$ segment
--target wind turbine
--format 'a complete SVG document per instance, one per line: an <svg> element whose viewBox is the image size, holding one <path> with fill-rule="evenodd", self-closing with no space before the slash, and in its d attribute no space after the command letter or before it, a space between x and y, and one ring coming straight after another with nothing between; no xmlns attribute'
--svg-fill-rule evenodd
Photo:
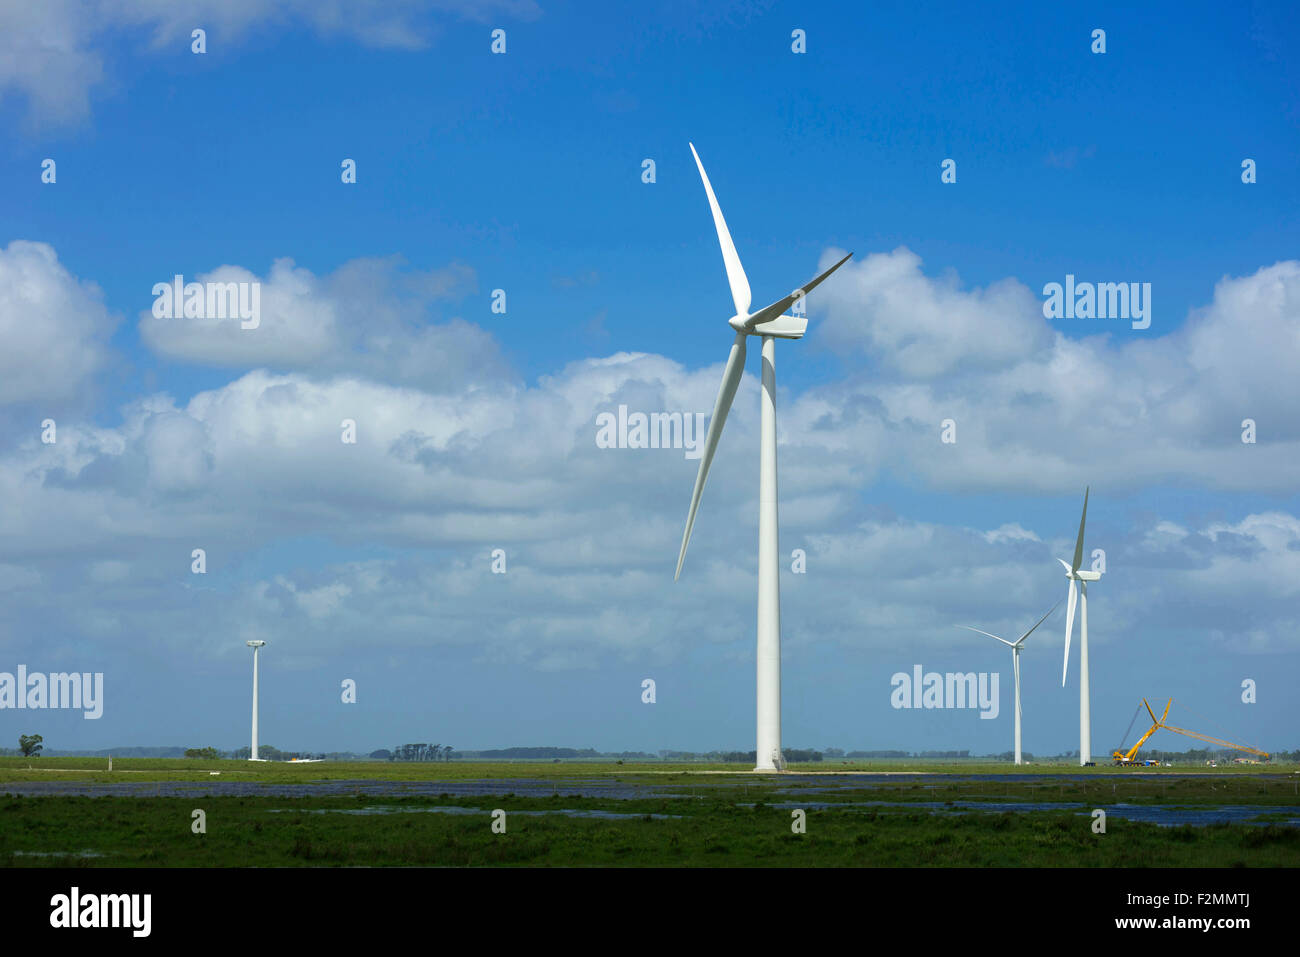
<svg viewBox="0 0 1300 957"><path fill-rule="evenodd" d="M261 760L258 751L258 650L267 643L262 640L249 640L245 643L253 649L253 688L252 711L252 726L250 760L255 761Z"/></svg>
<svg viewBox="0 0 1300 957"><path fill-rule="evenodd" d="M1068 598L1062 682L1064 688L1068 669L1070 646L1076 603L1080 606L1080 766L1091 764L1090 701L1087 613L1087 582L1100 580L1101 572L1080 569L1083 555L1084 532L1089 489L1086 488L1082 514L1072 563L1068 564L1063 560L1057 559L1066 570L1068 582Z"/></svg>
<svg viewBox="0 0 1300 957"><path fill-rule="evenodd" d="M679 578L708 472L728 413L744 370L747 336L754 335L762 338L762 381L759 509L759 537L756 688L756 771L775 770L782 764L780 722L780 620L779 593L774 346L775 338L799 339L806 330L807 318L786 314L786 310L830 275L850 257L851 253L814 279L784 298L751 314L751 290L717 200L695 148L690 144L711 209L736 312L727 322L736 332L722 377L693 490L674 580Z"/></svg>
<svg viewBox="0 0 1300 957"><path fill-rule="evenodd" d="M1059 601L1027 631L1014 642L1008 641L1000 637L973 627L964 625L958 626L993 638L1011 647L1013 656L1013 665L1015 692L1015 728L1014 735L1015 757L1014 764L1022 765L1021 746L1021 715L1020 670L1019 662L1021 649L1025 641L1039 625L1059 607Z"/></svg>

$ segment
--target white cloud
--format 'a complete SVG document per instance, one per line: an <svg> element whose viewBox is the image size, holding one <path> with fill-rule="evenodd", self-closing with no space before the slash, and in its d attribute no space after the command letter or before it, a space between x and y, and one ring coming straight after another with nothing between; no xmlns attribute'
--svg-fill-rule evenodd
<svg viewBox="0 0 1300 957"><path fill-rule="evenodd" d="M55 125L75 123L88 116L91 90L107 80L101 43L118 31L147 31L154 54L166 52L190 54L190 32L197 26L208 31L210 56L255 29L282 31L304 27L325 38L342 37L374 48L410 50L426 48L443 17L483 23L503 17L528 20L541 14L535 0L81 0L39 0L32 2L11 1L0 5L0 96L12 90L28 100L34 122Z"/></svg>
<svg viewBox="0 0 1300 957"><path fill-rule="evenodd" d="M671 580L694 463L673 450L598 449L594 442L594 414L634 394L654 408L689 407L711 393L718 367L692 372L659 357L626 355L572 365L534 388L441 395L349 378L321 380L257 371L179 406L161 396L135 403L111 435L70 426L58 449L32 443L0 460L0 493L11 506L13 541L43 544L51 588L68 588L58 570L97 555L88 580L138 589L137 605L83 624L101 634L150 626L158 641L183 632L199 653L218 653L232 634L256 637L275 623L286 660L304 662L341 650L363 634L383 648L459 645L482 657L548 669L587 667L602 659L672 658L702 644L746 649L751 638L756 492L751 458L737 451L756 437L756 384L747 379L728 443L715 466L682 582ZM783 548L806 548L809 573L786 582L787 640L793 648L816 640L862 649L955 645L958 622L996 631L1023 630L1060 595L1054 548L1067 528L1037 529L1012 521L990 531L905 519L863 519L852 473L826 475L807 464L783 472ZM1280 512L1255 514L1179 536L1164 518L1107 537L1111 571L1095 599L1096 643L1187 627L1201 643L1232 632L1225 617L1246 590L1282 607L1300 582L1300 520ZM237 572L246 558L302 538L323 538L342 555L357 547L394 549L393 558L331 561L291 548L288 568L250 582ZM1291 647L1295 637L1267 616L1251 623L1253 651ZM191 547L209 550L208 580L177 592L174 578L187 572ZM346 411L358 421L358 445L342 445L337 424ZM60 598L74 618L96 602L90 594ZM492 575L490 552L499 546L508 552L508 574Z"/></svg>
<svg viewBox="0 0 1300 957"><path fill-rule="evenodd" d="M89 112L89 89L104 79L102 56L86 47L92 30L82 12L82 5L69 0L46 0L40 3L11 2L0 5L0 95L14 91L28 100L33 118L55 125L79 121Z"/></svg>
<svg viewBox="0 0 1300 957"><path fill-rule="evenodd" d="M106 343L118 321L106 309L100 289L94 283L79 281L64 268L52 247L44 243L15 240L0 252L0 399L0 403L42 400L66 401L78 395L95 372L110 358Z"/></svg>
<svg viewBox="0 0 1300 957"><path fill-rule="evenodd" d="M1152 550L1162 550L1172 545L1182 542L1190 534L1187 529L1171 521L1160 521L1145 534L1143 541L1145 548Z"/></svg>
<svg viewBox="0 0 1300 957"><path fill-rule="evenodd" d="M1220 280L1211 303L1168 334L1095 335L1075 340L1051 329L1035 296L1012 279L994 285L999 292L959 290L955 280L922 277L914 254L903 250L844 266L849 282L828 284L824 329L832 343L862 350L880 364L871 378L833 384L796 398L795 405L815 404L822 428L804 432L807 444L852 446L842 429L851 429L857 443L871 447L887 441L895 470L948 490L1026 490L1061 492L1090 483L1120 491L1162 482L1190 482L1222 489L1289 490L1300 451L1300 297L1300 261L1281 262L1248 276ZM957 422L957 444L940 443L940 423L949 417ZM1259 442L1241 443L1241 419L1258 421Z"/></svg>
<svg viewBox="0 0 1300 957"><path fill-rule="evenodd" d="M456 273L411 273L392 260L361 260L321 278L282 262L271 269L265 329L282 328L273 355L299 371L256 370L182 401L156 394L128 404L115 428L62 422L56 447L29 438L0 455L0 488L8 539L31 556L42 585L30 599L95 636L147 632L162 644L181 634L197 654L219 654L233 634L258 638L279 630L286 661L336 653L361 635L386 648L458 645L483 658L547 668L585 667L598 659L672 658L701 646L748 652L752 642L758 383L745 376L709 481L682 582L671 582L695 461L678 450L598 449L595 418L600 411L708 411L716 393L722 363L691 370L664 356L629 353L576 361L528 386L504 377L485 389L461 375L408 384L399 359L421 335L415 316L468 281ZM1112 475L1119 490L1149 486L1174 469L1208 486L1233 480L1265 490L1281 480L1268 459L1270 441L1242 448L1235 432L1218 445L1206 440L1199 414L1164 415L1150 397L1178 392L1197 410L1203 401L1187 356L1187 343L1222 324L1291 322L1287 295L1292 271L1273 267L1226 282L1183 333L1123 345L1061 338L1000 367L968 367L953 381L893 377L825 383L782 404L782 549L806 548L809 574L786 577L789 645L829 642L856 649L955 645L958 622L999 632L1023 631L1063 590L1056 554L1072 535L1076 503L1059 527L1039 528L1013 514L995 528L879 516L861 497L883 468L927 488L1067 492L1072 501L1093 472L1093 527L1104 535L1111 571L1096 592L1097 644L1178 629L1200 644L1221 641L1258 651L1295 647L1290 608L1300 576L1300 521L1282 510L1239 509L1235 518L1199 527L1174 514L1105 529L1115 496L1098 488ZM170 340L145 320L140 329L159 351L217 362L262 360L202 331ZM209 573L202 581L187 573L192 547L208 549ZM107 615L92 588L110 582L125 599ZM940 411L959 420L956 447L938 442ZM365 305L375 320L362 334L346 320ZM507 550L509 573L490 573L492 548ZM272 572L244 567L268 552L280 556ZM1259 383L1260 402L1287 392L1287 384ZM344 418L357 421L357 444L339 441ZM383 556L348 561L358 548L383 550ZM1253 456L1245 467L1224 468L1233 455ZM377 334L401 346L376 347Z"/></svg>
<svg viewBox="0 0 1300 957"><path fill-rule="evenodd" d="M1026 287L1012 279L1004 279L985 288L963 292L954 273L935 280L921 274L919 256L902 246L889 253L874 253L842 267L835 279L816 291L827 303L826 335L834 341L870 351L907 378L930 378L964 369L1005 367L1051 345L1052 333L1042 322L1027 321L1042 305ZM827 268L844 253L836 248L824 253L819 269Z"/></svg>
<svg viewBox="0 0 1300 957"><path fill-rule="evenodd" d="M1017 523L1008 523L984 534L985 540L992 544L1021 541L1040 541L1039 537L1033 532L1025 529Z"/></svg>
<svg viewBox="0 0 1300 957"><path fill-rule="evenodd" d="M348 371L380 380L421 385L435 392L460 388L467 383L501 379L508 371L495 339L476 325L459 318L431 325L426 314L443 301L460 299L477 287L474 270L460 263L429 271L406 270L401 257L354 259L322 278L284 258L276 260L264 279L241 267L228 265L193 277L184 277L184 282L260 283L260 319L255 326L237 319L156 318L151 309L141 311L138 328L142 341L162 357L214 366L243 368L264 367L322 372Z"/></svg>

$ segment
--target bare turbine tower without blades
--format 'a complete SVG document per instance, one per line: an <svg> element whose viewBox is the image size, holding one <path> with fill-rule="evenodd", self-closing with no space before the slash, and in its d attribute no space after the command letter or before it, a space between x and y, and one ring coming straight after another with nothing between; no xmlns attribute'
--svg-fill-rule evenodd
<svg viewBox="0 0 1300 957"><path fill-rule="evenodd" d="M258 652L267 643L262 640L247 640L246 644L253 649L253 685L251 742L250 761L260 760L258 749Z"/></svg>
<svg viewBox="0 0 1300 957"><path fill-rule="evenodd" d="M1015 690L1014 759L1015 765L1022 765L1021 742L1021 705L1020 682L1020 655L1024 642L1035 629L1059 607L1059 602L1013 643L993 634L965 625L958 626L993 638L1011 647L1013 655L1013 669Z"/></svg>
<svg viewBox="0 0 1300 957"><path fill-rule="evenodd" d="M750 314L751 290L717 200L695 148L690 144L711 208L736 313L727 321L736 333L724 371L707 434L693 490L674 580L679 578L708 473L728 413L744 370L747 336L756 335L762 338L762 383L759 508L759 538L756 691L756 771L776 770L785 763L781 754L780 706L780 633L774 347L775 338L800 339L807 326L806 318L785 312L844 263L851 253L790 295Z"/></svg>

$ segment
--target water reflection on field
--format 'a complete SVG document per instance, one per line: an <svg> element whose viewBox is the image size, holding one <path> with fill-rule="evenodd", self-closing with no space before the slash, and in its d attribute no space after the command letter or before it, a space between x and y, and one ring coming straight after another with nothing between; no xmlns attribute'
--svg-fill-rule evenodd
<svg viewBox="0 0 1300 957"><path fill-rule="evenodd" d="M1097 779L1055 774L918 774L876 773L752 775L700 773L659 778L633 771L619 777L529 778L418 781L362 779L283 783L224 780L97 783L93 782L49 781L0 784L0 793L29 796L204 797L358 797L377 800L367 807L332 810L324 813L379 814L406 812L482 814L484 809L445 806L414 808L387 806L377 802L385 798L413 797L458 799L479 797L495 799L553 797L584 798L614 801L655 799L734 798L738 807L753 807L752 787L774 788L785 800L766 804L778 808L866 810L921 810L935 814L1066 812L1088 815L1098 806L1116 818L1168 826L1231 823L1275 823L1300 827L1300 800L1294 805L1258 804L1193 805L1184 803L1156 804L1125 803L1121 794L1112 802L1062 800L1066 789ZM1213 781L1219 776L1127 773L1101 779L1120 788L1129 781L1173 783L1190 780ZM893 789L964 790L967 798L974 784L981 800L915 801ZM600 810L555 809L543 811L512 811L518 814L552 814L613 819L645 816ZM1052 801L1025 801L1022 794L1012 795L978 787L983 782L996 782L1009 790L1027 785L1059 799ZM862 791L875 791L898 799L861 801ZM1283 779L1288 775L1260 774L1252 779Z"/></svg>
<svg viewBox="0 0 1300 957"><path fill-rule="evenodd" d="M269 809L269 813L306 813L327 814L336 813L365 816L407 813L443 813L457 815L489 815L490 811L484 808L453 806L404 807L384 805L377 805L354 809ZM510 815L539 816L557 814L563 816L612 820L625 819L677 819L681 816L655 813L622 813L593 809L548 809L544 810L511 810Z"/></svg>
<svg viewBox="0 0 1300 957"><path fill-rule="evenodd" d="M1083 804L1076 802L936 801L872 801L858 802L788 801L766 805L773 808L814 810L886 807L901 810L923 809L930 813L1029 813L1037 811L1069 811L1088 816L1099 806L1110 817L1165 826L1191 825L1196 826L1231 823L1278 824L1300 827L1300 807L1272 807L1265 805L1225 805L1203 806L1173 805L1136 805L1121 803ZM1266 816L1268 820L1256 820Z"/></svg>

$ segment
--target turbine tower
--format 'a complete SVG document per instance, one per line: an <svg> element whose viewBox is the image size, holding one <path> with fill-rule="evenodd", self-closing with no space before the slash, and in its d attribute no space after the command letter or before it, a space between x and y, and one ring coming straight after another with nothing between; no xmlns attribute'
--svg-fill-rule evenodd
<svg viewBox="0 0 1300 957"><path fill-rule="evenodd" d="M1062 684L1064 688L1068 669L1070 646L1076 603L1079 607L1080 623L1080 766L1091 764L1090 703L1087 603L1087 582L1100 580L1101 572L1080 569L1083 555L1084 532L1089 489L1086 488L1082 514L1072 563L1068 564L1063 560L1058 559L1066 571L1068 582L1068 597Z"/></svg>
<svg viewBox="0 0 1300 957"><path fill-rule="evenodd" d="M253 649L253 685L251 742L250 761L260 760L258 749L258 650L267 643L262 640L250 640L245 643Z"/></svg>
<svg viewBox="0 0 1300 957"><path fill-rule="evenodd" d="M736 331L715 404L693 490L675 576L679 578L708 472L728 413L744 371L747 336L761 336L762 378L759 506L759 537L756 687L756 771L776 770L783 762L781 755L780 705L780 633L774 347L775 338L798 339L805 333L807 318L786 314L787 310L846 261L851 253L807 284L757 312L750 314L751 290L717 200L695 148L690 144L710 205L735 309L728 323Z"/></svg>
<svg viewBox="0 0 1300 957"><path fill-rule="evenodd" d="M1059 606L1059 601L1027 631L1014 642L1010 642L996 635L966 625L958 626L993 638L1011 647L1013 655L1013 666L1015 693L1014 759L1014 763L1018 766L1022 764L1021 743L1021 714L1020 669L1019 660L1022 647L1025 641L1034 630L1046 620Z"/></svg>

